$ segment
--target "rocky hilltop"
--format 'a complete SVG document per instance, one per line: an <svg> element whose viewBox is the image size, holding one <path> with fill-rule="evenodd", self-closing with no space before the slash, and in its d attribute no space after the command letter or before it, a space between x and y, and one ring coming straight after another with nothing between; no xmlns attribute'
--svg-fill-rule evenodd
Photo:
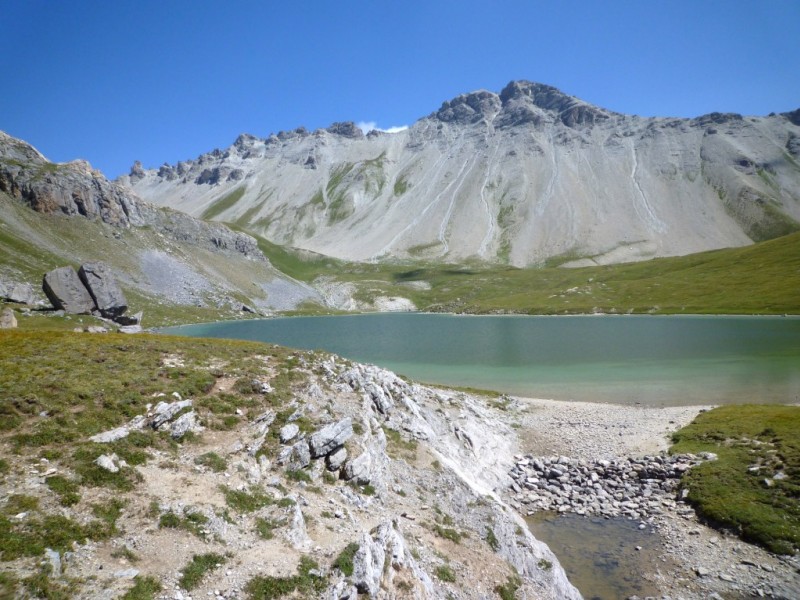
<svg viewBox="0 0 800 600"><path fill-rule="evenodd" d="M800 229L800 111L752 118L730 113L714 113L690 119L626 115L600 108L546 85L515 80L498 93L483 90L455 97L402 132L363 132L352 123L336 123L327 129L282 131L264 138L243 134L229 148L156 169L145 169L138 163L119 182L151 202L203 218L234 223L275 242L349 260L420 259L457 262L469 259L520 266L540 264L551 258L568 265L605 264L745 245Z"/></svg>
<svg viewBox="0 0 800 600"><path fill-rule="evenodd" d="M272 267L252 236L232 230L224 224L204 221L181 212L147 203L129 189L108 180L86 162L81 160L60 164L51 163L29 144L0 132L0 244L4 260L0 261L0 297L33 305L38 300L29 290L38 288L43 274L66 263L79 264L103 260L123 287L140 297L145 296L155 303L218 309L236 313L242 309L265 312L288 309L305 300L322 301L314 290L287 277Z"/></svg>

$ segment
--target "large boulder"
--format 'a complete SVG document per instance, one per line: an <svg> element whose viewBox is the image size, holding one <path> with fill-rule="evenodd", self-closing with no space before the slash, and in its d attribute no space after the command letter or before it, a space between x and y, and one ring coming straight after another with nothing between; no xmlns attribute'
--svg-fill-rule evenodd
<svg viewBox="0 0 800 600"><path fill-rule="evenodd" d="M112 319L121 316L127 309L127 301L122 291L118 285L109 266L101 262L83 264L78 271L79 277L89 292L101 316Z"/></svg>
<svg viewBox="0 0 800 600"><path fill-rule="evenodd" d="M10 302L31 305L36 304L36 299L34 295L33 287L27 283L6 283L0 282L0 299L4 299Z"/></svg>
<svg viewBox="0 0 800 600"><path fill-rule="evenodd" d="M95 306L93 299L75 271L72 267L66 266L51 271L44 276L42 289L56 310L63 310L72 314L91 314Z"/></svg>
<svg viewBox="0 0 800 600"><path fill-rule="evenodd" d="M352 421L350 418L346 418L336 423L329 425L311 435L309 442L309 446L312 458L317 458L325 456L342 446L353 434Z"/></svg>

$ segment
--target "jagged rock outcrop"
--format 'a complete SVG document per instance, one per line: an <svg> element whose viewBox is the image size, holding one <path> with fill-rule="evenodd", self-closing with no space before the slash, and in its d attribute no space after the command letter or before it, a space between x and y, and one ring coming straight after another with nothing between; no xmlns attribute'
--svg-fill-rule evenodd
<svg viewBox="0 0 800 600"><path fill-rule="evenodd" d="M0 190L28 204L33 210L43 213L55 213L97 219L115 227L125 228L149 226L171 238L213 250L226 250L239 253L256 260L266 260L251 236L233 231L221 224L209 224L184 214L159 208L144 202L128 189L108 180L85 161L79 160L61 164L51 163L33 147L0 131ZM129 176L133 182L143 180L147 175L140 163L136 163ZM238 174L230 180L235 181Z"/></svg>
<svg viewBox="0 0 800 600"><path fill-rule="evenodd" d="M757 118L717 112L695 118L640 117L608 111L539 82L512 81L499 93L483 90L457 96L404 131L363 135L351 124L336 123L326 130L281 132L263 139L244 134L227 150L214 151L166 170L146 170L144 177L123 177L120 181L150 201L198 215L215 214L215 219L237 222L277 243L349 260L420 259L456 262L473 259L523 266L541 264L551 258L569 266L615 263L743 245L800 229L800 129L798 111ZM242 180L228 181L225 173L242 170ZM214 185L198 184L214 174L219 169ZM179 179L171 174L180 167L186 173Z"/></svg>
<svg viewBox="0 0 800 600"><path fill-rule="evenodd" d="M78 272L78 276L86 288L101 316L112 319L119 317L128 309L127 301L108 265L100 262L82 264Z"/></svg>
<svg viewBox="0 0 800 600"><path fill-rule="evenodd" d="M71 314L91 314L95 307L94 301L76 271L72 267L66 266L55 269L44 275L42 286L43 290L55 309L64 311Z"/></svg>
<svg viewBox="0 0 800 600"><path fill-rule="evenodd" d="M311 435L309 439L309 446L312 459L325 456L333 452L344 445L345 442L353 436L352 420L347 418L325 427Z"/></svg>

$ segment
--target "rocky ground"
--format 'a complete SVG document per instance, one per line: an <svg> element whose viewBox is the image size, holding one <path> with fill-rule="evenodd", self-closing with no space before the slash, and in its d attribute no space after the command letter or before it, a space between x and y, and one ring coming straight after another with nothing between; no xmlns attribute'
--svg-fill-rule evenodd
<svg viewBox="0 0 800 600"><path fill-rule="evenodd" d="M162 587L155 597L172 600L270 597L254 593L253 585L296 588L307 597L341 600L348 598L578 598L553 552L529 533L523 517L549 506L565 511L634 517L642 530L659 534L664 549L652 562L642 561L640 575L666 599L773 597L800 598L799 561L778 557L703 525L677 495L677 474L702 458L693 457L672 461L663 457L670 432L690 422L701 407L654 408L487 397L411 384L387 371L312 353L295 353L283 364L271 357L251 357L261 368L230 428L202 407L242 386L222 362L210 360L217 380L205 399L154 398L151 406L124 426L84 440L103 447L131 431L152 429L182 441L178 446L152 449L146 462L130 467L109 451L96 464L130 474L136 488L124 494L102 487L81 488L82 499L73 506L60 502L47 478L76 476L68 462L31 457L16 464L9 447L1 449L12 466L0 483L0 508L13 532L37 523L37 514L56 514L88 525L99 508L122 502L113 537L73 545L71 551L1 562L0 575L30 581L43 563L49 565L51 585L82 598L116 598L147 578ZM178 352L161 358L165 375L190 368ZM192 583L186 577L195 556L210 562ZM24 497L34 511L11 510ZM531 478L548 482L543 488L528 487ZM547 505L547 492L559 497Z"/></svg>
<svg viewBox="0 0 800 600"><path fill-rule="evenodd" d="M638 519L646 531L653 531L660 536L663 549L661 560L641 566L643 577L654 584L665 598L739 598L766 597L790 599L800 597L800 562L797 558L779 557L727 533L710 528L699 521L691 507L675 499L674 494L652 514L639 514ZM669 448L669 433L689 423L698 412L709 407L680 407L648 408L630 406L520 399L517 405L520 415L518 428L526 457L519 455L519 462L536 456L556 463L563 456L562 463L583 461L587 465L633 457L655 456ZM511 500L524 514L537 510ZM570 506L565 512L577 512ZM512 497L518 495L510 488Z"/></svg>

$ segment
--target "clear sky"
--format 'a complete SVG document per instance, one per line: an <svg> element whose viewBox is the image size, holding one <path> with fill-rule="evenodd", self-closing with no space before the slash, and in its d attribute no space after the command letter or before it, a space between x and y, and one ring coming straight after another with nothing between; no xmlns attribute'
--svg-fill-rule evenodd
<svg viewBox="0 0 800 600"><path fill-rule="evenodd" d="M800 108L800 0L630 0L541 1L527 0L360 0L250 1L0 0L0 130L30 142L54 162L85 158L111 178L126 172L136 158L148 168L193 157L217 147L227 147L242 131L261 136L303 125L312 130L340 120L374 122L382 128L413 123L456 95L482 88L498 92L512 79L526 79L554 85L565 92L611 110L650 116L694 116L715 111L760 115Z"/></svg>

